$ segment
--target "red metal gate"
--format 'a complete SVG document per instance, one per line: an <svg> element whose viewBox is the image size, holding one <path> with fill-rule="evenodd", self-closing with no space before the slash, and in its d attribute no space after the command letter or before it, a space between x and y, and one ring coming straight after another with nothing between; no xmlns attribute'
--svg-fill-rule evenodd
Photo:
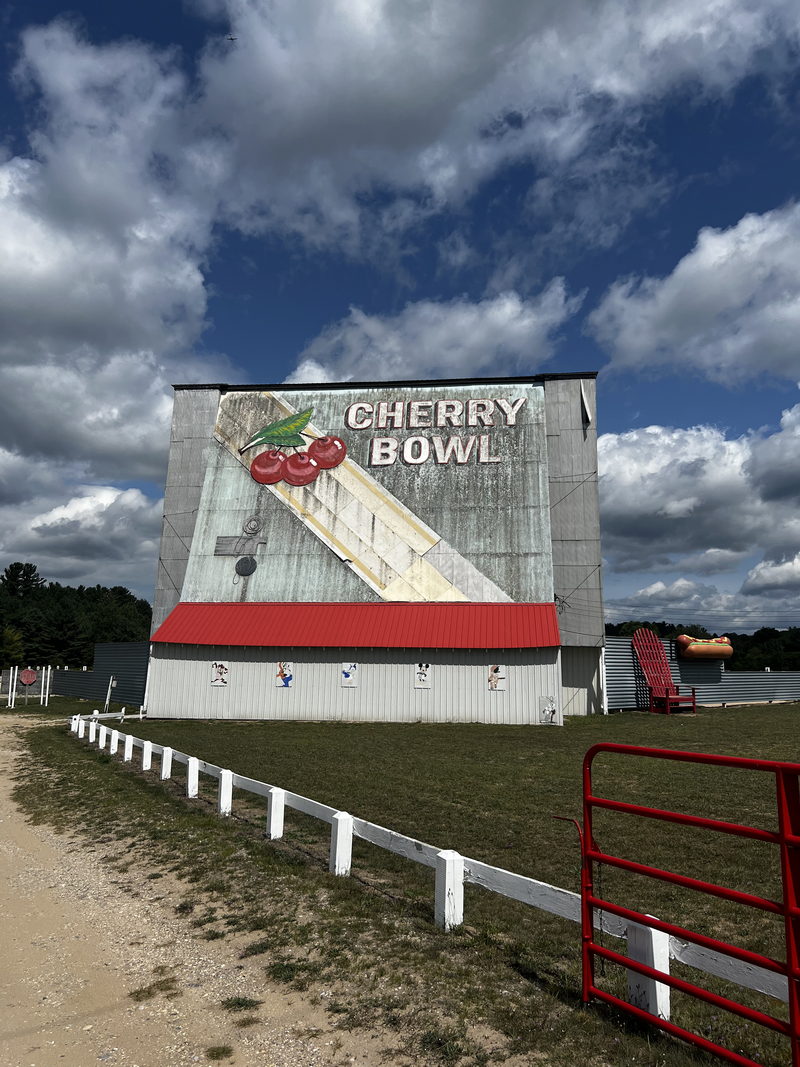
<svg viewBox="0 0 800 1067"><path fill-rule="evenodd" d="M800 764L668 750L601 742L588 750L583 763L583 817L581 882L583 1002L594 997L630 1013L731 1062L756 1067L756 1062L631 1004L597 987L594 972L595 957L607 960L785 1035L791 1041L792 1067L800 1067L800 789L798 783ZM592 789L592 764L596 755L602 752L766 772L775 776L778 832L594 796ZM776 901L608 854L598 848L593 836L592 818L595 807L776 844L780 850L782 900ZM599 909L788 977L789 1022L743 1005L611 950L594 940L594 909ZM784 917L786 961L776 960L654 918L597 896L594 890L594 864L606 865L714 896Z"/></svg>

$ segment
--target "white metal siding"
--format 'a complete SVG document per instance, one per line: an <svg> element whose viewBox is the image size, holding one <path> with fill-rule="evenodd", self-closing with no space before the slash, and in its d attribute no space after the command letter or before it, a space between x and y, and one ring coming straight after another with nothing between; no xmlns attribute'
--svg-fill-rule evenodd
<svg viewBox="0 0 800 1067"><path fill-rule="evenodd" d="M275 649L170 645L154 648L149 685L148 715L158 718L274 719L366 721L440 721L521 724L539 722L540 697L554 698L560 714L561 670L559 648L486 652L471 650L403 650ZM507 691L488 692L486 673L493 662L508 666ZM341 664L352 654L352 662L359 662L360 684L355 690L340 686ZM275 686L276 665L280 658L294 663L294 683L289 690ZM432 664L432 689L414 690L414 666L418 661ZM212 661L221 659L229 663L229 683L225 688L210 686Z"/></svg>
<svg viewBox="0 0 800 1067"><path fill-rule="evenodd" d="M562 673L562 706L564 715L584 715L602 713L601 675L600 666L601 648L561 647Z"/></svg>

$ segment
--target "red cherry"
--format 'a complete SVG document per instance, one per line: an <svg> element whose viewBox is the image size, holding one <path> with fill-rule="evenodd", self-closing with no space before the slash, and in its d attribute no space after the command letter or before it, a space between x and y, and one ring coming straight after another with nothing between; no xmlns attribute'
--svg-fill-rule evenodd
<svg viewBox="0 0 800 1067"><path fill-rule="evenodd" d="M275 484L283 478L283 466L287 456L281 451L274 449L257 455L251 463L250 472L254 480L261 484Z"/></svg>
<svg viewBox="0 0 800 1067"><path fill-rule="evenodd" d="M282 466L282 476L287 483L293 486L304 486L314 481L322 469L316 460L306 452L297 452L286 458Z"/></svg>
<svg viewBox="0 0 800 1067"><path fill-rule="evenodd" d="M333 436L324 436L312 441L308 447L308 452L323 469L330 469L339 465L347 455L347 447L340 438Z"/></svg>

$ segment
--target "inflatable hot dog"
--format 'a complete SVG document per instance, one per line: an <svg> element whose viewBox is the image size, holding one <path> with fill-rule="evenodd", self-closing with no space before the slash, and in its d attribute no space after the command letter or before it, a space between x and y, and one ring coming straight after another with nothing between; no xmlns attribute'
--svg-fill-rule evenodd
<svg viewBox="0 0 800 1067"><path fill-rule="evenodd" d="M710 639L698 639L685 634L677 637L675 641L679 656L686 659L729 659L733 654L733 649L729 638L724 636Z"/></svg>

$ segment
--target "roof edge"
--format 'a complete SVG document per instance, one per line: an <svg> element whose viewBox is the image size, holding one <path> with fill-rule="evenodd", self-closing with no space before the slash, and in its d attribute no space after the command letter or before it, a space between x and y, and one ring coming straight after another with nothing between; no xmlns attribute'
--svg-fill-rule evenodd
<svg viewBox="0 0 800 1067"><path fill-rule="evenodd" d="M334 390L402 386L426 387L443 385L524 384L546 383L547 381L593 379L598 377L599 371L548 373L523 376L432 379L395 379L383 381L354 381L307 383L282 383L242 384L218 383L173 384L172 389L179 391L216 389L223 393L235 391L257 391L281 389L307 391L326 389Z"/></svg>

